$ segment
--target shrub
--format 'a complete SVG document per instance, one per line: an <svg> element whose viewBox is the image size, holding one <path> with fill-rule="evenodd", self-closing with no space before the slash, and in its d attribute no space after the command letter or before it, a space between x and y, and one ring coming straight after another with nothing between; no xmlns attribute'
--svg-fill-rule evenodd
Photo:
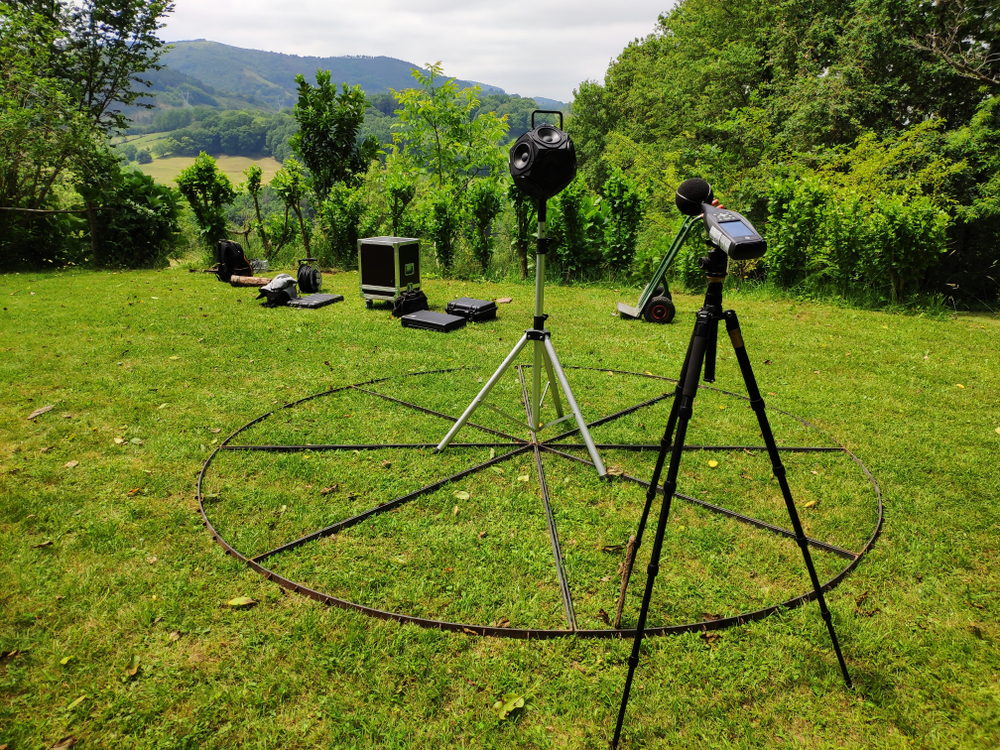
<svg viewBox="0 0 1000 750"><path fill-rule="evenodd" d="M364 210L364 206L356 191L348 187L343 183L335 183L329 192L327 199L321 204L318 214L319 223L328 243L328 253L322 253L321 260L326 264L346 269L356 268L357 262L357 243L359 236L359 227Z"/></svg>
<svg viewBox="0 0 1000 750"><path fill-rule="evenodd" d="M100 212L98 223L98 236L101 263L106 266L134 268L163 266L180 237L180 196L176 190L156 183L153 178L137 170L124 173L115 182L114 188L106 194L106 201L117 206L116 210Z"/></svg>
<svg viewBox="0 0 1000 750"><path fill-rule="evenodd" d="M578 177L559 195L552 210L551 235L558 240L555 248L565 280L594 276L603 259L602 249L605 233L608 227L608 204L599 197L590 193L582 177Z"/></svg>
<svg viewBox="0 0 1000 750"><path fill-rule="evenodd" d="M612 274L627 273L634 259L641 221L643 216L643 195L638 185L615 166L603 187L605 200L608 205L608 219L605 229L604 258Z"/></svg>
<svg viewBox="0 0 1000 750"><path fill-rule="evenodd" d="M774 184L770 193L767 233L769 248L764 260L770 278L785 286L799 285L809 292L831 289L844 296L856 296L860 291L884 301L900 302L910 293L917 292L928 270L934 266L946 249L947 233L953 218L945 211L936 207L930 197L875 194L854 188L833 187L811 176L804 179L780 181Z"/></svg>

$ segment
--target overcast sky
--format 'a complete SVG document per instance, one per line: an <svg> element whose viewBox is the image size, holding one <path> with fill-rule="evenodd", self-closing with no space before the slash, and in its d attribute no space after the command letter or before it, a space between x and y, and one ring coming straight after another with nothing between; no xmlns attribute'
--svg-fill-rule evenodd
<svg viewBox="0 0 1000 750"><path fill-rule="evenodd" d="M672 0L517 0L500 1L470 0L296 0L281 2L262 0L176 0L176 9L161 34L167 41L206 39L240 47L302 55L327 56L354 55L385 55L421 65L440 60L448 76L496 85L511 93L569 101L581 81L590 79L602 81L609 63L633 38L645 36L654 29L658 15L673 5Z"/></svg>

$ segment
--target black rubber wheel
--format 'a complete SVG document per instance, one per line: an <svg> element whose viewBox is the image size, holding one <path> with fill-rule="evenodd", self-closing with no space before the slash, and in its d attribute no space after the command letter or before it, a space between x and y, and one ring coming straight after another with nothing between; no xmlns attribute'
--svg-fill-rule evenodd
<svg viewBox="0 0 1000 750"><path fill-rule="evenodd" d="M643 312L644 319L649 322L665 324L671 322L675 315L675 307L670 298L666 296L655 296L648 304Z"/></svg>
<svg viewBox="0 0 1000 750"><path fill-rule="evenodd" d="M655 288L653 296L654 297L664 296L665 290L664 285L660 284ZM668 298L670 297L669 293L665 294Z"/></svg>
<svg viewBox="0 0 1000 750"><path fill-rule="evenodd" d="M374 301L366 298L365 303L366 309L370 309L368 310L374 309Z"/></svg>

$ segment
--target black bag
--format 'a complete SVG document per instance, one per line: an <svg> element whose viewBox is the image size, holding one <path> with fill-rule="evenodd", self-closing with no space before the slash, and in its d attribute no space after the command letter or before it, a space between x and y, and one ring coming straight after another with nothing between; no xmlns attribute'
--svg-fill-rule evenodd
<svg viewBox="0 0 1000 750"><path fill-rule="evenodd" d="M398 297L394 304L392 315L395 317L401 317L419 311L428 310L428 303L427 298L424 292L420 290L405 291Z"/></svg>
<svg viewBox="0 0 1000 750"><path fill-rule="evenodd" d="M446 313L463 317L472 322L477 322L491 320L496 318L497 310L495 302L475 299L464 297L448 303L446 307Z"/></svg>
<svg viewBox="0 0 1000 750"><path fill-rule="evenodd" d="M250 262L246 257L242 248L238 243L228 240L220 240L217 244L215 251L215 258L218 267L216 273L219 281L229 282L232 276L254 276L254 270Z"/></svg>
<svg viewBox="0 0 1000 750"><path fill-rule="evenodd" d="M297 298L296 281L286 274L278 274L275 278L265 285L260 288L258 297L256 299L266 298L266 302L261 305L270 308L281 306L288 305L290 301Z"/></svg>

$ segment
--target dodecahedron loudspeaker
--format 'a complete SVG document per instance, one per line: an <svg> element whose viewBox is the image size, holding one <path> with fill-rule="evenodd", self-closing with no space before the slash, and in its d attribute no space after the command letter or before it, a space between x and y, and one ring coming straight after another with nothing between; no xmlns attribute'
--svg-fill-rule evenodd
<svg viewBox="0 0 1000 750"><path fill-rule="evenodd" d="M510 172L516 186L526 194L538 200L546 200L562 191L574 179L577 169L575 148L568 134L552 125L543 124L531 129L516 141L510 152Z"/></svg>

